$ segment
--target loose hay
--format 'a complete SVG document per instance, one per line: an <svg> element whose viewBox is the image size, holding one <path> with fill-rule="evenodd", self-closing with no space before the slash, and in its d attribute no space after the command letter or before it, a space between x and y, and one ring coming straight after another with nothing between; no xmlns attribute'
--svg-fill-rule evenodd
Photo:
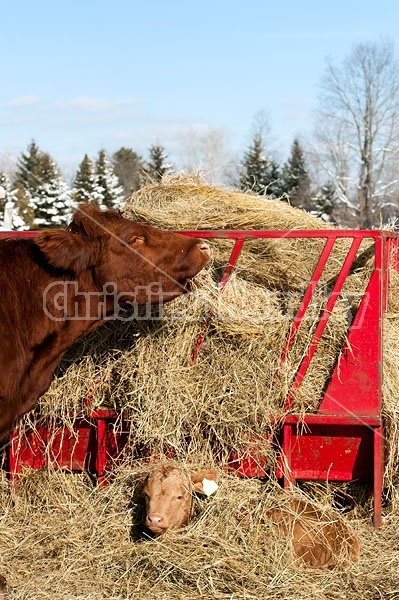
<svg viewBox="0 0 399 600"><path fill-rule="evenodd" d="M213 598L343 598L354 599L397 598L398 525L399 415L397 406L399 343L399 309L397 292L391 294L384 335L384 411L388 424L388 463L385 477L392 501L382 532L373 532L360 508L349 515L362 542L360 563L328 573L306 571L294 564L287 540L278 540L266 512L285 500L273 482L243 481L228 475L215 498L196 503L196 517L184 534L136 542L130 538L137 507L131 506L132 491L149 465L136 462L120 467L108 489L96 489L87 477L56 472L25 474L17 494L10 494L7 484L1 487L0 569L17 591L16 598L38 599ZM233 449L241 452L253 443L272 465L276 458L266 435L275 427L271 415L280 414L295 372L306 351L322 307L348 248L347 240L341 240L328 262L323 277L284 366L278 360L295 314L324 244L318 240L258 240L246 245L237 269L221 298L217 293L217 284L231 252L232 242L213 241L213 262L197 277L193 293L166 305L159 319L109 323L75 345L66 355L47 394L41 400L37 411L24 418L23 426L31 428L42 415L59 416L72 428L73 414L81 412L88 393L93 407L111 407L128 416L131 424L130 450L143 449L149 454L161 455L165 448L172 449L177 459L202 466L214 460L214 447L218 448L222 466ZM126 208L126 215L168 229L325 229L327 224L280 201L203 186L198 180L176 178L159 185L150 185L133 195ZM361 244L357 262L334 309L316 354L295 400L296 412L315 412L347 332L348 325L367 283L372 265L368 244ZM210 309L215 314L196 362L191 365L189 356ZM397 290L396 275L392 273L393 288Z"/></svg>
<svg viewBox="0 0 399 600"><path fill-rule="evenodd" d="M111 600L152 598L156 599L235 598L282 598L342 599L343 590L347 599L394 598L399 582L397 563L399 558L398 541L398 520L394 519L378 533L361 521L346 517L361 539L360 562L330 572L304 569L295 562L289 538L281 539L276 534L276 526L268 516L271 509L287 505L287 496L273 482L265 483L224 475L218 492L209 498L196 499L191 523L182 534L170 532L160 538L132 538L132 527L140 516L139 506L132 502L133 493L150 466L132 462L120 467L109 488L94 488L85 475L69 475L62 472L28 472L20 479L18 493L12 494L5 485L1 489L0 553L2 558L1 569L15 591L14 599L35 600ZM327 498L319 495L318 508L325 511ZM338 519L343 518L336 512L329 518Z"/></svg>

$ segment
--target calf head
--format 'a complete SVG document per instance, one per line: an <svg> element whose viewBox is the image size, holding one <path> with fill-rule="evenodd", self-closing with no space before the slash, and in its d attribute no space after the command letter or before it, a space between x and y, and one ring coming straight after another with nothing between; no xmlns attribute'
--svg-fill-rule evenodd
<svg viewBox="0 0 399 600"><path fill-rule="evenodd" d="M116 210L101 211L94 205L86 204L79 207L66 231L56 230L47 230L39 233L35 240L49 266L62 271L66 271L77 277L89 269L99 290L109 283L117 289L120 303L154 304L171 300L186 291L188 280L193 277L208 263L210 256L210 246L203 240L157 229L151 226L134 222L125 218Z"/></svg>
<svg viewBox="0 0 399 600"><path fill-rule="evenodd" d="M146 511L145 526L153 535L157 536L168 530L178 530L187 525L190 516L193 491L208 495L217 489L216 482L219 476L215 470L197 472L190 476L180 467L176 465L166 464L156 466L147 477L144 483L143 490Z"/></svg>

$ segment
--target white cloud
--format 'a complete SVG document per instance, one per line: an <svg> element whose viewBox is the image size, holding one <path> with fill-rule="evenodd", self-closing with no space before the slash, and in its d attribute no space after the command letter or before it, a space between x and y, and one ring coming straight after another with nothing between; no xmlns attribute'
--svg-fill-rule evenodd
<svg viewBox="0 0 399 600"><path fill-rule="evenodd" d="M105 110L113 110L116 108L133 106L139 103L139 99L135 98L109 99L80 96L82 97L77 97L68 102L60 102L55 104L56 107L64 109L93 112Z"/></svg>
<svg viewBox="0 0 399 600"><path fill-rule="evenodd" d="M30 95L21 96L17 97L10 101L7 105L10 108L14 108L30 106L39 104L40 100L38 96L34 94L30 94Z"/></svg>

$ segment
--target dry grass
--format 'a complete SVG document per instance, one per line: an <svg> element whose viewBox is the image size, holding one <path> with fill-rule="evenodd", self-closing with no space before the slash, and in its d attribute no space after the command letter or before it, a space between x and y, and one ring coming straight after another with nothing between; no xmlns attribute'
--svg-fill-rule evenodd
<svg viewBox="0 0 399 600"><path fill-rule="evenodd" d="M382 531L374 532L369 524L352 513L345 517L361 539L361 555L358 563L328 571L310 570L298 565L292 551L289 539L281 539L276 534L276 526L268 516L270 509L287 506L287 496L273 482L265 483L223 475L218 493L208 499L196 498L190 526L181 533L169 533L155 540L144 535L138 539L135 524L140 518L140 508L133 502L134 492L150 466L132 462L119 468L111 485L103 489L94 487L84 475L69 475L60 471L46 473L30 472L20 479L18 493L11 493L5 484L1 490L0 554L2 558L1 571L6 574L15 592L14 599L29 600L120 600L125 599L266 598L341 599L344 590L347 599L397 598L398 574L398 518L392 514ZM331 498L319 488L316 506L331 520L342 519L336 511L326 507Z"/></svg>
<svg viewBox="0 0 399 600"><path fill-rule="evenodd" d="M399 466L399 415L397 406L399 343L399 312L397 276L392 274L392 287L384 337L384 410L388 423L388 461L385 480L391 498L382 530L376 533L370 526L370 494L362 488L345 519L351 522L361 541L360 563L329 572L309 571L294 563L288 540L277 539L275 526L267 517L268 509L285 504L286 496L273 481L243 480L224 473L221 488L213 498L195 501L195 517L185 533L140 541L131 538L135 522L140 520L140 510L131 500L149 464L134 460L120 466L107 489L94 488L87 476L57 472L25 473L17 493L1 482L0 571L8 577L18 599L34 600L107 599L281 598L354 599L399 598L399 577L397 573L399 516L398 474ZM161 454L166 445L174 449L176 458L195 467L206 467L215 460L213 449L217 446L222 466L233 448L241 451L253 442L272 465L276 458L264 434L275 427L269 416L280 413L294 374L306 351L325 299L349 246L344 240L333 253L285 364L281 366L279 357L303 293L319 257L323 242L285 239L249 243L222 297L217 296L217 285L233 244L223 241L213 242L213 263L196 278L194 292L167 305L159 320L109 323L73 347L65 357L47 394L41 399L39 409L25 418L24 425L33 428L39 415L60 415L72 426L71 412L81 412L87 392L92 391L92 406L115 407L129 416L132 434L129 448L145 447L149 454ZM203 186L198 180L178 178L144 188L134 195L125 210L132 217L169 229L247 228L252 229L325 229L323 222L282 202ZM295 401L296 412L316 411L325 386L346 336L348 322L368 281L372 265L365 243L358 252L358 269L350 275ZM319 509L331 505L336 494L346 495L347 483L337 487L310 485L306 487ZM209 310L215 314L196 362L192 364L188 358ZM99 372L100 376L93 390L90 383Z"/></svg>

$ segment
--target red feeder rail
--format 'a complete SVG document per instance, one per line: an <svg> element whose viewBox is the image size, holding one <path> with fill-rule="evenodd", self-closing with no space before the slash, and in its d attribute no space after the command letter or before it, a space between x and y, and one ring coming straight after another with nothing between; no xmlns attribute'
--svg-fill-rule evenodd
<svg viewBox="0 0 399 600"><path fill-rule="evenodd" d="M374 509L373 520L377 528L381 523L381 509L384 460L382 410L382 375L383 317L386 310L389 284L388 268L390 263L398 269L399 235L388 232L351 230L299 231L220 230L216 231L182 231L185 235L210 239L231 239L234 243L229 262L219 285L220 294L226 285L247 240L262 239L325 239L325 244L294 319L280 359L281 364L286 360L335 244L344 238L352 241L327 298L306 353L295 374L280 416L274 416L279 424L279 440L280 451L276 473L287 489L299 480L351 481L355 479L371 481L373 486ZM126 440L125 428L113 428L120 415L113 411L88 409L88 415L79 415L70 430L62 422L50 424L46 422L22 437L16 431L11 436L7 452L9 471L13 479L24 466L40 468L49 462L71 470L87 470L95 474L101 482L111 461L121 452ZM361 243L366 238L374 243L374 265L368 283L353 321L349 327L345 344L340 353L316 413L300 415L291 412L295 398L314 356L335 304L352 269ZM240 476L261 477L266 475L265 458L249 449L242 457L234 456L232 463ZM210 312L193 349L191 359L195 360L200 350L213 316ZM0 233L0 237L32 237L36 232L21 233Z"/></svg>

